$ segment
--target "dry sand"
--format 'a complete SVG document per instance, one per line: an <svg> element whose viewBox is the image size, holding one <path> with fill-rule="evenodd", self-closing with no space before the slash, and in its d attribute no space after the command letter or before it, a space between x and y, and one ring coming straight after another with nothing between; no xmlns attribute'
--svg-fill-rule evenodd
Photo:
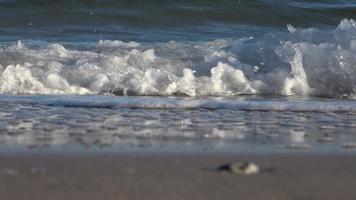
<svg viewBox="0 0 356 200"><path fill-rule="evenodd" d="M356 155L315 155L305 153L295 154L240 155L224 154L162 154L123 154L115 153L70 155L69 154L30 154L20 155L0 154L0 200L84 200L151 199L192 199L196 200L205 199L280 200L294 199L299 200L336 200L356 199ZM232 161L254 161L262 168L262 172L258 174L247 176L233 174L226 172L219 172L215 170L219 165Z"/></svg>

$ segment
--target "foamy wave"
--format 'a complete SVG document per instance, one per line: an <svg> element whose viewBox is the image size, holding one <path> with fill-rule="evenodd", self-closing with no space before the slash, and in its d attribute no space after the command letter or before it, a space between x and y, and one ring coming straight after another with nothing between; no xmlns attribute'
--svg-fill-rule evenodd
<svg viewBox="0 0 356 200"><path fill-rule="evenodd" d="M127 43L120 41L100 41L97 46L89 49L77 48L67 48L60 44L50 44L44 47L27 46L20 43L0 48L0 92L11 94L101 94L106 93L120 95L144 95L231 96L243 94L267 94L338 97L354 97L356 90L356 22L352 20L343 20L335 30L301 29L288 25L288 33L268 34L261 38L241 38L237 40L217 40L209 42L177 42L141 44L134 42Z"/></svg>

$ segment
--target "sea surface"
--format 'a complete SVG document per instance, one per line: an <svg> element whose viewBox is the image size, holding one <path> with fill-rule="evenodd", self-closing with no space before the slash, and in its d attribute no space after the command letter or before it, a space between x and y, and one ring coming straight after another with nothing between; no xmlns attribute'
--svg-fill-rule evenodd
<svg viewBox="0 0 356 200"><path fill-rule="evenodd" d="M352 0L185 0L59 0L55 1L35 0L0 0L0 152L19 151L85 151L89 149L112 151L132 151L136 149L163 151L218 151L241 152L255 151L266 152L271 151L356 152L356 2Z"/></svg>

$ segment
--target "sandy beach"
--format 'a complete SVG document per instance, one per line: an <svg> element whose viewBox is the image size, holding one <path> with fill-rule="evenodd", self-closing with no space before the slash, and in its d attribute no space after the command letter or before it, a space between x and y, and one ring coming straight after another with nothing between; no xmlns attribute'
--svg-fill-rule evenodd
<svg viewBox="0 0 356 200"><path fill-rule="evenodd" d="M0 199L22 200L45 199L88 200L105 199L109 200L124 199L233 199L259 200L318 199L323 200L346 199L355 199L356 193L354 186L356 182L356 159L355 155L339 154L333 155L300 153L243 155L237 154L192 154L156 153L152 155L146 153L142 154L99 153L78 155L41 153L39 154L2 154L0 166ZM260 173L248 176L216 171L216 168L222 164L237 161L252 161L258 164L261 169Z"/></svg>

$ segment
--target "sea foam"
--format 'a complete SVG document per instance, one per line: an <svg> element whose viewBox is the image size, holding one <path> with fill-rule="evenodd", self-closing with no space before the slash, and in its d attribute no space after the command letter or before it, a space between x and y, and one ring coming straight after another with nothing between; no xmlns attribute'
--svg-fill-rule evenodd
<svg viewBox="0 0 356 200"><path fill-rule="evenodd" d="M289 24L285 33L270 33L258 38L250 37L235 39L222 39L206 42L187 42L145 43L103 40L93 47L83 48L54 43L39 46L27 44L21 42L0 47L0 92L4 94L110 94L121 95L196 96L272 95L318 96L340 98L354 98L356 91L356 21L344 19L335 30L318 29L312 28L306 29L296 28Z"/></svg>

